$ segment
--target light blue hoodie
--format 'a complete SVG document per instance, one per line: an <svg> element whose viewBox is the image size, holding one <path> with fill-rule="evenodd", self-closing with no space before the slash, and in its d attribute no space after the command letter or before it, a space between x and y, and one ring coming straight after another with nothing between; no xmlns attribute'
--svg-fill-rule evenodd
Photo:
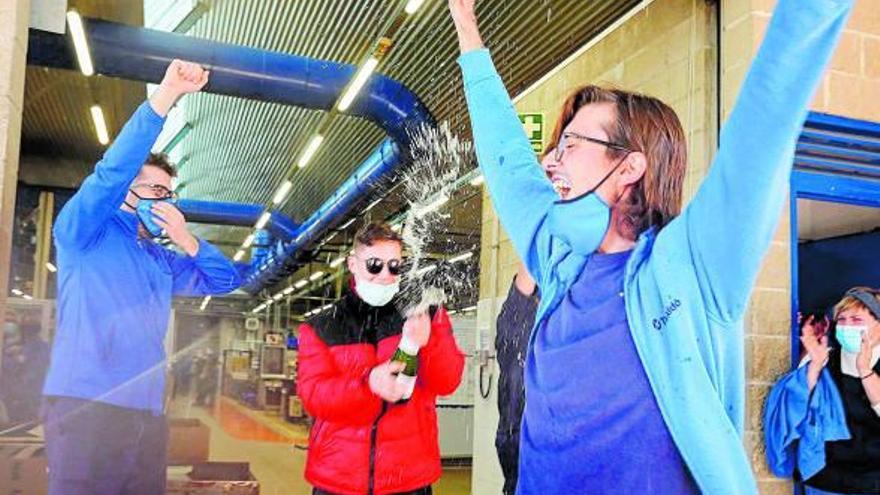
<svg viewBox="0 0 880 495"><path fill-rule="evenodd" d="M808 390L808 366L802 366L784 375L774 386L767 399L764 414L765 441L768 466L775 475L788 478L793 477L796 468L802 479L809 479L821 471L826 465L825 443L850 439L851 435L847 426L845 409L840 393L828 369L822 369L813 391Z"/></svg>
<svg viewBox="0 0 880 495"><path fill-rule="evenodd" d="M797 138L804 122L812 96L851 9L853 0L781 0L731 115L721 132L719 149L703 185L682 214L660 231L649 230L641 235L629 261L624 281L627 318L635 343L663 417L676 444L701 490L709 494L758 492L743 442L745 380L743 318L760 265L776 228L787 191ZM561 239L551 234L547 220L561 204L540 167L486 49L464 53L460 59L477 155L495 208L516 249L543 290L535 328L554 311L584 267L589 255L579 255ZM540 372L530 346L526 370L540 384ZM597 363L596 356L584 356L581 366Z"/></svg>

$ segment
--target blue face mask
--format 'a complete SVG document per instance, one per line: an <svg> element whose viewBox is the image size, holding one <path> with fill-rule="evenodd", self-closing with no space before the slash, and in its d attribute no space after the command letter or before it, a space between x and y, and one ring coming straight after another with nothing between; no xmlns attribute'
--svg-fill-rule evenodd
<svg viewBox="0 0 880 495"><path fill-rule="evenodd" d="M611 217L610 208L596 192L602 185L620 166L626 158L625 155L595 186L585 193L573 199L556 201L549 212L548 219L548 229L551 235L568 244L574 253L580 255L590 255L598 249L608 230Z"/></svg>
<svg viewBox="0 0 880 495"><path fill-rule="evenodd" d="M151 210L154 203L161 202L165 202L176 206L176 200L171 198L163 199L143 199L132 191L132 194L138 197L139 201L135 211L138 218L149 234L153 237L159 237L164 233L164 229L155 223L153 214ZM131 206L127 202L126 203L130 208Z"/></svg>
<svg viewBox="0 0 880 495"><path fill-rule="evenodd" d="M551 235L568 244L574 253L581 255L589 255L597 250L605 236L610 223L610 209L593 190L572 200L560 200L553 205L548 215L548 229Z"/></svg>
<svg viewBox="0 0 880 495"><path fill-rule="evenodd" d="M156 237L160 236L164 230L154 222L151 210L153 204L159 200L145 200L139 200L136 212L139 219L151 236Z"/></svg>
<svg viewBox="0 0 880 495"><path fill-rule="evenodd" d="M861 350L862 336L867 330L867 326L836 325L835 335L842 348L845 352L858 354Z"/></svg>

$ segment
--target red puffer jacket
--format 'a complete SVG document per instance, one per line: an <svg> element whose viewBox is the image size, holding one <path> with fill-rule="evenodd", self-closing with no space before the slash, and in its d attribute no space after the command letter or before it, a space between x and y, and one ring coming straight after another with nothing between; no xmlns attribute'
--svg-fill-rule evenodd
<svg viewBox="0 0 880 495"><path fill-rule="evenodd" d="M350 290L335 306L301 326L297 391L306 409L316 419L311 431L305 473L307 481L318 488L342 495L380 495L414 490L435 483L441 475L437 419L435 407L436 396L452 394L460 383L465 357L455 342L449 317L443 307L433 312L430 341L420 352L416 386L410 400L397 404L386 403L371 392L367 379L372 368L390 359L399 344L404 319L391 303L381 308L370 307Z"/></svg>

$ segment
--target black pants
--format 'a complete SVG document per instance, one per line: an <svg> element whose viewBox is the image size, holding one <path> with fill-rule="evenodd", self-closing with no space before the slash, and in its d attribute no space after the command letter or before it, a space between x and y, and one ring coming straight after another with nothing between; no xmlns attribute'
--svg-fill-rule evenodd
<svg viewBox="0 0 880 495"><path fill-rule="evenodd" d="M113 406L98 402L62 397L53 397L46 400L44 412L49 472L49 495L164 495L166 482L166 449L168 432L165 416L156 416L148 412Z"/></svg>
<svg viewBox="0 0 880 495"><path fill-rule="evenodd" d="M499 427L496 437L495 445L504 478L504 484L502 490L502 495L515 495L518 476L519 442L519 429L508 432L502 432Z"/></svg>
<svg viewBox="0 0 880 495"><path fill-rule="evenodd" d="M401 492L393 495L432 495L432 490L431 486L429 486L413 491L405 492ZM314 488L312 494L315 495L335 495L334 493L322 490L318 488Z"/></svg>

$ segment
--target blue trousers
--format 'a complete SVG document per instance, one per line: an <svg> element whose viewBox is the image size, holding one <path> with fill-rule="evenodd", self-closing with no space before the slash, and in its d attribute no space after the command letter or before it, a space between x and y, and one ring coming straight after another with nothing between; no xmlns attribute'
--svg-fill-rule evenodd
<svg viewBox="0 0 880 495"><path fill-rule="evenodd" d="M166 449L168 434L166 419L146 411L118 407L98 402L62 397L48 397L44 405L45 430L49 473L49 495L161 495L165 493L166 475Z"/></svg>

